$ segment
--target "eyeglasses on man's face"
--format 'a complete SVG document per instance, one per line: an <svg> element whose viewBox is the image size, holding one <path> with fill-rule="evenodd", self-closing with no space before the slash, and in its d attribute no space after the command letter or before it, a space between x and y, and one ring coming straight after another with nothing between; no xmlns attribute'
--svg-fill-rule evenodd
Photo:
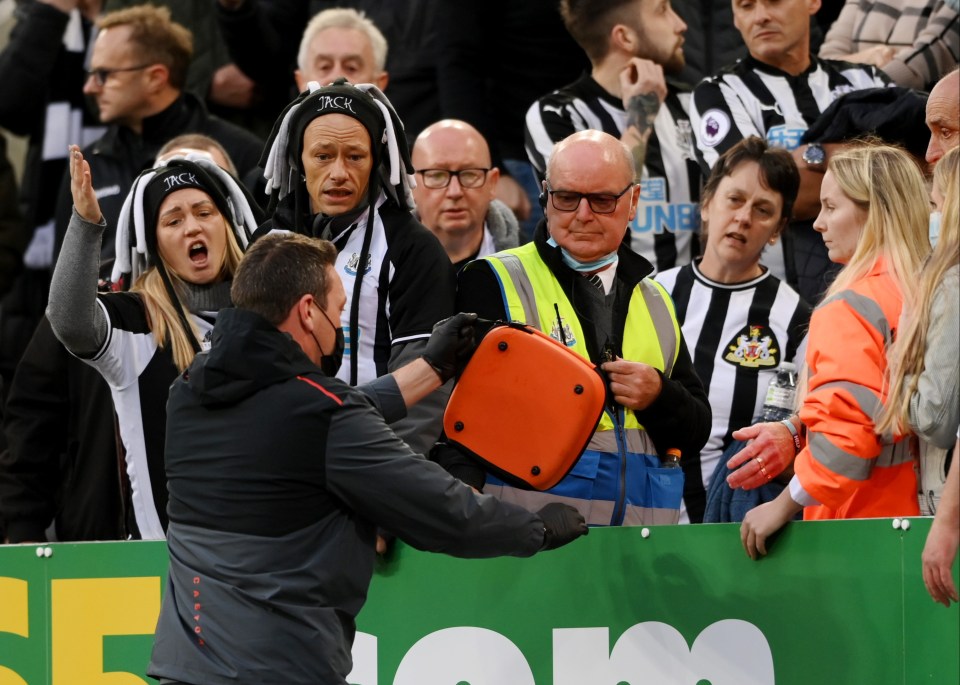
<svg viewBox="0 0 960 685"><path fill-rule="evenodd" d="M145 69L152 65L147 64L138 66L121 68L112 68L114 69L104 68L94 69L87 71L87 78L93 78L97 86L103 87L110 76L116 73L137 71Z"/></svg>
<svg viewBox="0 0 960 685"><path fill-rule="evenodd" d="M575 212L579 207L582 199L586 198L592 211L597 214L612 214L616 209L620 198L636 184L631 182L620 192L616 194L604 193L582 193L570 191L548 189L546 192L550 195L552 205L556 210L564 212Z"/></svg>
<svg viewBox="0 0 960 685"><path fill-rule="evenodd" d="M463 188L477 188L484 184L489 168L470 168L456 171L441 169L421 169L416 171L421 177L426 188L433 189L442 189L448 186L452 177L456 176L459 183Z"/></svg>

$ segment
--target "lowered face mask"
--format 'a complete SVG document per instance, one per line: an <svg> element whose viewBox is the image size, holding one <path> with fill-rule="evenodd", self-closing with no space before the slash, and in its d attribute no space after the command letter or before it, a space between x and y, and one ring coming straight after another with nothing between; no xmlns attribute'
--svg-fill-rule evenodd
<svg viewBox="0 0 960 685"><path fill-rule="evenodd" d="M560 247L561 255L563 262L570 268L580 273L592 273L602 269L619 260L616 252L611 253L597 260L587 263L579 262L562 247ZM546 242L553 247L557 247L558 243L551 236Z"/></svg>

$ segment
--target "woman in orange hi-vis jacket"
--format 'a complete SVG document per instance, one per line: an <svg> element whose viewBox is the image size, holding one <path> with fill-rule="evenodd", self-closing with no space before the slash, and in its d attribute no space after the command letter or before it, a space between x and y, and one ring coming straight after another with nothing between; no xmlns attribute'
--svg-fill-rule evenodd
<svg viewBox="0 0 960 685"><path fill-rule="evenodd" d="M797 435L794 478L778 498L749 512L741 525L741 541L751 559L766 553L766 540L804 507L804 519L906 516L919 514L914 466L905 440L899 435L876 435L874 422L882 408L887 349L893 340L904 299L909 299L921 264L929 249L927 234L929 211L924 181L916 163L902 150L880 145L862 145L833 155L821 186L821 211L813 227L821 233L831 260L845 265L811 318L806 359L807 367L806 388L798 416L806 436ZM761 478L772 477L761 452L740 469L756 471ZM793 429L800 427L794 416Z"/></svg>

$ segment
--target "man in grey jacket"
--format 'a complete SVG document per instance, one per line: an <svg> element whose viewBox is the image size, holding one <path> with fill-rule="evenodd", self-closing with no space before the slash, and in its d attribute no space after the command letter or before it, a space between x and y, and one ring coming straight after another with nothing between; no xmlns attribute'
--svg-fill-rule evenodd
<svg viewBox="0 0 960 685"><path fill-rule="evenodd" d="M148 674L166 683L286 685L347 684L356 617L364 602L373 570L375 533L378 525L418 548L464 557L530 556L543 549L554 549L588 532L583 518L567 504L553 503L534 513L475 492L436 465L419 457L395 435L365 395L334 377L344 351L340 315L347 298L335 268L336 251L331 243L288 233L263 237L245 254L230 289L235 308L219 314L211 345L171 387L165 460L169 492L169 574ZM428 344L423 356L444 382L463 364L464 348L442 344L443 352Z"/></svg>
<svg viewBox="0 0 960 685"><path fill-rule="evenodd" d="M431 124L416 139L411 157L417 175L418 185L412 190L420 222L436 235L457 270L474 259L519 246L519 225L512 211L495 198L501 171L492 165L490 150L486 140L476 128L464 121L447 119Z"/></svg>

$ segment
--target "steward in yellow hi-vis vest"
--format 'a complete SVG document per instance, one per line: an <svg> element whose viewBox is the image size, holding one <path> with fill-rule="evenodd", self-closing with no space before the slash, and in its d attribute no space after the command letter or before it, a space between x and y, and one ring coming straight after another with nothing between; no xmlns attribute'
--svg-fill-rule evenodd
<svg viewBox="0 0 960 685"><path fill-rule="evenodd" d="M537 328L598 365L610 358L646 363L658 370L662 380L662 392L646 409L635 411L616 403L608 388L607 404L594 435L577 464L557 486L544 492L517 489L489 474L478 475L467 468L446 467L474 487L485 484L483 491L534 510L547 501L563 501L577 507L591 525L643 525L677 522L680 512L684 478L683 469L663 467L662 459L667 449L676 448L689 457L698 455L709 434L710 413L705 392L695 374L668 294L648 277L653 267L643 258L623 246L618 250L612 287L605 293L564 263L558 247L549 243L544 222L540 224L532 243L478 260L465 268L460 277L458 307L491 319L519 321ZM530 421L549 427L552 417L538 415L535 403L530 409ZM699 472L687 477L700 479ZM526 439L522 435L504 439Z"/></svg>

